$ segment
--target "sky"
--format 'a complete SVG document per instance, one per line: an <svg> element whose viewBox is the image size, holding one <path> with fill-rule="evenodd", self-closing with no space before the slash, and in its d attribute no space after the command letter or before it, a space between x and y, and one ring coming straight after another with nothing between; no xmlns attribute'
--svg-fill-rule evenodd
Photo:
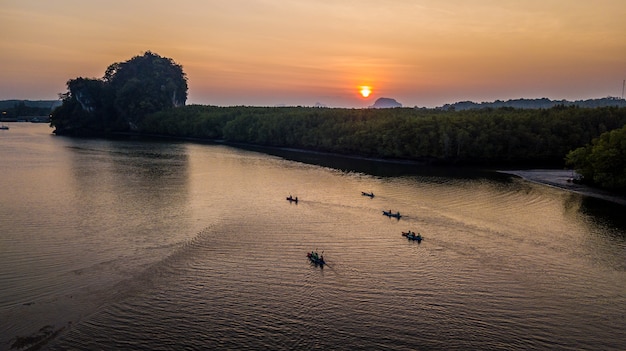
<svg viewBox="0 0 626 351"><path fill-rule="evenodd" d="M149 50L181 64L189 80L188 104L268 106L287 105L291 106L368 107L379 97L393 98L405 106L435 107L460 101L486 102L522 98L542 98L576 100L607 97L621 97L626 75L626 0L313 0L52 0L0 0L0 100L9 99L49 100L66 91L66 81L78 77L101 78L109 64L126 61ZM370 86L371 94L365 98L359 92L362 86Z"/></svg>

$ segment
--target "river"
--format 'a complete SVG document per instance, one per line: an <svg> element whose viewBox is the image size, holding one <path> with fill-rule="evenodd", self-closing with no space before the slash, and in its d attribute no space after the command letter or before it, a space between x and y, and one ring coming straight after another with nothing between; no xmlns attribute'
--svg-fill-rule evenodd
<svg viewBox="0 0 626 351"><path fill-rule="evenodd" d="M197 350L212 349L261 350L626 350L626 231L624 206L500 174L462 169L436 169L277 150L264 152L221 145L173 141L75 139L53 136L47 124L9 123L10 130L0 131L0 349L9 350L34 346L46 350ZM305 255L314 249L324 254L327 265L322 268L310 264ZM419 244L400 235L410 229L425 237ZM381 215L384 210L402 213L400 220ZM288 195L298 196L298 204L285 201ZM375 193L373 199L362 195L362 191Z"/></svg>

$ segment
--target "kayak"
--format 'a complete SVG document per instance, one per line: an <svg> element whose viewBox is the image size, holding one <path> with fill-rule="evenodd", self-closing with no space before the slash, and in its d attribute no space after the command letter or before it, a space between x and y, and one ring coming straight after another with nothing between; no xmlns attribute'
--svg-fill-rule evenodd
<svg viewBox="0 0 626 351"><path fill-rule="evenodd" d="M412 232L402 232L402 236L403 236L410 240L417 241L419 244L423 239L423 238L420 233L416 234Z"/></svg>
<svg viewBox="0 0 626 351"><path fill-rule="evenodd" d="M400 212L394 213L390 211L383 211L383 215L387 216L391 218L392 217L399 219L401 218Z"/></svg>
<svg viewBox="0 0 626 351"><path fill-rule="evenodd" d="M307 256L311 262L312 263L316 265L319 265L323 267L323 266L325 263L323 256L318 255L317 252L310 252L306 254L308 255Z"/></svg>

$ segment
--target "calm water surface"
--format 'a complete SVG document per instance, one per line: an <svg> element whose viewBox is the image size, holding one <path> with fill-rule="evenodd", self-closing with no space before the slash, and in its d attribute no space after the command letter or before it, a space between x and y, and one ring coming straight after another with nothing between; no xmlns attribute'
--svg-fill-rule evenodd
<svg viewBox="0 0 626 351"><path fill-rule="evenodd" d="M47 124L12 123L9 130L0 133L0 350L41 339L42 349L141 350L261 349L276 350L622 350L626 349L626 235L622 206L515 179L449 170L448 174L412 167L305 155L284 157L223 146L173 142L86 140L51 136ZM329 264L322 269L308 264L306 252L318 249ZM426 237L421 244L405 240L400 232L412 229ZM382 216L382 209L402 212L400 221ZM297 206L284 200L289 194L300 197ZM374 191L374 199L362 196L360 191Z"/></svg>

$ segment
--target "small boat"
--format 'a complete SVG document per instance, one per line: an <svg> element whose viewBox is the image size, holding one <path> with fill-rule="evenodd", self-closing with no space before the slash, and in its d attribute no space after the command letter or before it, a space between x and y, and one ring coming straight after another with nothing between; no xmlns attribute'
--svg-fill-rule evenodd
<svg viewBox="0 0 626 351"><path fill-rule="evenodd" d="M298 197L296 196L295 198L290 195L285 199L288 200L290 202L295 202L297 205L298 201Z"/></svg>
<svg viewBox="0 0 626 351"><path fill-rule="evenodd" d="M391 211L384 211L383 209L383 215L387 216L391 218L393 217L394 218L400 219L401 217L401 216L400 212L394 213L390 210Z"/></svg>
<svg viewBox="0 0 626 351"><path fill-rule="evenodd" d="M374 193L372 192L368 192L370 193L364 192L363 191L361 192L363 196L368 196L368 197L372 198L374 197Z"/></svg>
<svg viewBox="0 0 626 351"><path fill-rule="evenodd" d="M326 264L324 260L323 253L322 255L318 255L318 253L314 251L307 253L307 256L311 263L317 266L318 264L322 269L325 264Z"/></svg>
<svg viewBox="0 0 626 351"><path fill-rule="evenodd" d="M410 231L408 232L402 232L402 236L403 236L410 240L416 241L419 243L424 239L420 233L415 234L417 233Z"/></svg>
<svg viewBox="0 0 626 351"><path fill-rule="evenodd" d="M1 125L0 126L0 130L9 130L9 127L3 124Z"/></svg>

